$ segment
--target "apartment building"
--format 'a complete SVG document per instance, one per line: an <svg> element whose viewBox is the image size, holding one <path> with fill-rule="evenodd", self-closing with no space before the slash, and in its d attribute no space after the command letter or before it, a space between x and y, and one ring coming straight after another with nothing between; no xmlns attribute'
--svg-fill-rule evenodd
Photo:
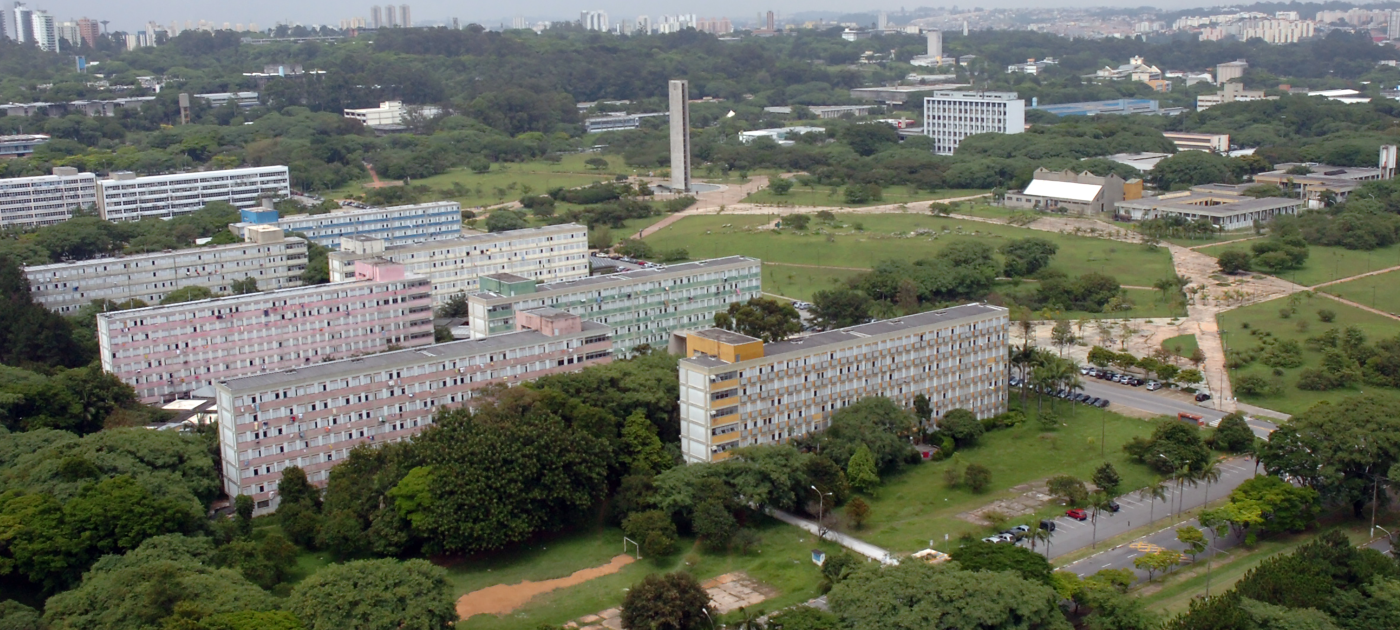
<svg viewBox="0 0 1400 630"><path fill-rule="evenodd" d="M399 347L431 345L434 340L429 282L426 278L405 272L402 266L381 261L358 261L355 281L293 288L98 314L97 323L102 368L133 387L142 401L149 404L172 400L218 381L261 373L290 369L352 356L372 354Z"/></svg>
<svg viewBox="0 0 1400 630"><path fill-rule="evenodd" d="M544 330L527 329L477 340L464 340L312 365L301 368L216 382L221 466L225 492L230 496L248 495L255 500L256 513L265 514L277 508L276 489L282 470L289 466L300 466L314 484L324 485L330 468L347 456L348 451L362 444L378 445L408 439L431 424L438 408L470 405L481 389L493 385L512 385L557 373L574 371L611 361L610 328L557 311L542 311L533 321Z"/></svg>
<svg viewBox="0 0 1400 630"><path fill-rule="evenodd" d="M481 291L468 295L469 317L466 328L474 339L516 330L516 313L540 307L559 309L589 320L608 325L613 329L612 344L618 354L628 353L643 344L656 348L666 347L674 331L712 324L716 313L726 310L731 303L746 301L761 295L762 263L756 259L739 256L728 257L536 285L534 280L510 274L493 274L480 278Z"/></svg>
<svg viewBox="0 0 1400 630"><path fill-rule="evenodd" d="M1193 133L1183 132L1163 132L1163 136L1174 144L1178 151L1195 150L1226 154L1230 151L1230 134Z"/></svg>
<svg viewBox="0 0 1400 630"><path fill-rule="evenodd" d="M290 196L289 172L287 166L268 166L154 176L137 176L130 172L118 172L99 182L98 207L102 217L110 221L127 221L150 217L171 218L195 211L214 201L223 201L239 208L250 208L258 205L260 196Z"/></svg>
<svg viewBox="0 0 1400 630"><path fill-rule="evenodd" d="M942 155L952 155L962 140L969 136L982 133L1019 134L1025 130L1025 103L1013 92L971 92L937 91L931 96L924 98L924 134L935 140L934 153Z"/></svg>
<svg viewBox="0 0 1400 630"><path fill-rule="evenodd" d="M507 273L538 281L548 282L589 277L587 227L576 224L561 224L550 226L493 233L473 233L454 238L410 245L387 247L383 239L364 236L342 238L342 250L329 255L331 282L339 282L353 275L353 261L379 257L404 265L409 272L429 277L432 283L434 304L440 304L459 293L473 293L479 290L479 278L492 274Z"/></svg>
<svg viewBox="0 0 1400 630"><path fill-rule="evenodd" d="M125 301L135 299L151 304L157 304L175 289L192 286L203 286L217 293L228 293L232 281L254 278L261 290L269 290L301 286L300 276L307 264L306 242L300 238L286 237L276 228L260 227L251 231L244 243L186 249L25 267L24 273L30 283L33 300L52 310L61 313L73 313L95 300Z"/></svg>
<svg viewBox="0 0 1400 630"><path fill-rule="evenodd" d="M95 207L97 191L96 176L90 173L80 173L73 167L53 167L51 175L13 178L0 180L0 227L32 228L60 223L70 218L76 209Z"/></svg>
<svg viewBox="0 0 1400 630"><path fill-rule="evenodd" d="M265 208L242 211L242 222L230 225L230 230L240 237L251 225L273 225L289 233L296 233L319 245L333 249L339 248L344 237L365 236L383 240L387 247L459 237L463 231L460 203L449 201L387 207L356 208L352 207L324 214L299 214L278 218L276 211Z"/></svg>
<svg viewBox="0 0 1400 630"><path fill-rule="evenodd" d="M1007 405L1008 334L1009 318L1006 308L982 304L971 304L885 320L769 344L741 334L714 328L676 334L672 351L684 353L679 365L682 450L688 462L721 461L735 447L779 443L826 428L833 412L865 397L885 396L910 409L919 393L929 397L936 419L951 409L967 409L983 419L1004 412Z"/></svg>
<svg viewBox="0 0 1400 630"><path fill-rule="evenodd" d="M21 135L0 135L0 158L25 157L32 154L36 147L49 142L50 136L42 134L23 134Z"/></svg>

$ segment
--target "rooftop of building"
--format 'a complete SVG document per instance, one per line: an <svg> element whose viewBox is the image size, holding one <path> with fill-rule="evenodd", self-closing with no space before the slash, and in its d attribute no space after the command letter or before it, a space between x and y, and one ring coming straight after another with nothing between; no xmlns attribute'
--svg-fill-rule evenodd
<svg viewBox="0 0 1400 630"><path fill-rule="evenodd" d="M263 390L291 383L333 379L344 375L405 368L428 362L451 361L491 352L546 343L569 335L551 336L532 330L523 330L477 339L466 339L417 348L405 349L310 365L304 367L220 381L220 385L235 393ZM581 332L572 336L591 336L611 333L612 327L584 320Z"/></svg>
<svg viewBox="0 0 1400 630"><path fill-rule="evenodd" d="M218 245L211 245L158 252L123 255L82 260L67 261L42 265L24 266L24 271L45 271L83 265L91 265L115 262L126 262L139 261L179 255L194 255L204 252L210 252L260 246L275 243L263 243L241 242L232 244ZM304 239L290 236L279 242L294 243L305 243Z"/></svg>
<svg viewBox="0 0 1400 630"><path fill-rule="evenodd" d="M817 348L854 341L861 339L895 334L906 330L939 324L949 324L962 320L976 318L998 313L1005 314L1008 309L981 303L973 303L884 320L828 331L764 345L764 359L786 355L811 352ZM728 344L747 343L758 340L752 337L718 329L708 329L691 333ZM716 358L700 356L682 359L698 363L706 368L729 364ZM711 336L720 333L734 335L740 341L731 341Z"/></svg>
<svg viewBox="0 0 1400 630"><path fill-rule="evenodd" d="M511 284L527 282L534 282L533 279L514 274L502 272L504 273L491 274L483 276L483 278Z"/></svg>
<svg viewBox="0 0 1400 630"><path fill-rule="evenodd" d="M1164 210L1202 215L1221 217L1247 212L1274 210L1300 206L1303 202L1297 199L1276 197L1255 198L1240 195L1238 191L1196 187L1188 191L1170 193L1154 197L1147 197L1118 203L1118 208L1127 208L1149 210Z"/></svg>
<svg viewBox="0 0 1400 630"><path fill-rule="evenodd" d="M501 299L511 301L518 299L536 299L545 294L556 292L567 293L593 289L597 289L686 275L712 269L733 266L747 266L761 263L758 259L742 256L729 256L719 258L641 269L630 271L541 284L537 285L533 293L510 297L488 291L476 292L469 297L485 300Z"/></svg>
<svg viewBox="0 0 1400 630"><path fill-rule="evenodd" d="M1383 174L1382 169L1373 167L1347 167L1333 166L1316 163L1278 163L1273 170L1256 175L1256 180L1260 175L1269 178L1290 178L1297 182L1304 182L1334 180L1353 180L1374 178ZM1313 172L1305 174L1294 174L1287 172L1291 169L1300 166L1306 167Z"/></svg>
<svg viewBox="0 0 1400 630"><path fill-rule="evenodd" d="M581 231L587 231L584 226L574 223L559 224L499 232L476 232L440 240L390 246L386 248L386 254L413 253L424 251L445 249L483 242L492 242L536 236ZM330 256L357 256L352 252L336 251L330 253ZM382 240L374 237L358 236L349 238L364 241Z"/></svg>
<svg viewBox="0 0 1400 630"><path fill-rule="evenodd" d="M96 316L100 319L123 320L152 315L162 312L168 312L227 307L270 300L291 300L300 296L348 287L360 286L366 284L375 284L380 281L366 280L349 280L342 282L295 287L235 295L230 295L163 305L159 304L145 307L100 313ZM402 281L426 280L425 276L406 272Z"/></svg>
<svg viewBox="0 0 1400 630"><path fill-rule="evenodd" d="M548 307L537 307L523 311L547 320L560 320L576 318L577 316L565 311Z"/></svg>
<svg viewBox="0 0 1400 630"><path fill-rule="evenodd" d="M1104 186L1097 184L1093 184L1036 179L1034 179L1021 194L1033 196L1084 203L1092 202L1101 192Z"/></svg>
<svg viewBox="0 0 1400 630"><path fill-rule="evenodd" d="M460 208L460 203L453 201L436 201L427 203L392 206L382 206L360 207L347 206L327 213L315 214L300 213L280 217L279 221L298 221L328 219L334 219L341 216L359 214L396 211L405 212L422 208L449 207Z"/></svg>
<svg viewBox="0 0 1400 630"><path fill-rule="evenodd" d="M0 135L0 143L21 142L41 142L50 140L50 136L43 134L18 134L14 135Z"/></svg>

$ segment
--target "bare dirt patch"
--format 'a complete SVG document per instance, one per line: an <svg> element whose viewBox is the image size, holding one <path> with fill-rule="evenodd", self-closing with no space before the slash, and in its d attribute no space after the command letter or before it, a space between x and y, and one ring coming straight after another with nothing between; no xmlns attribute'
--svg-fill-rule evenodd
<svg viewBox="0 0 1400 630"><path fill-rule="evenodd" d="M1044 481L1028 484L1023 484L1013 487L1012 490L1022 492L1016 497L998 500L970 511L958 514L957 518L982 526L990 526L991 522L984 517L991 512L997 512L1010 519L1034 513L1053 499L1048 493Z"/></svg>
<svg viewBox="0 0 1400 630"><path fill-rule="evenodd" d="M495 585L465 594L456 602L456 609L460 619L465 619L478 614L505 614L513 611L526 603L535 596L557 589L576 585L600 577L618 572L627 565L635 561L633 557L626 555L617 555L607 564L580 570L566 577L535 582L527 580L513 585Z"/></svg>

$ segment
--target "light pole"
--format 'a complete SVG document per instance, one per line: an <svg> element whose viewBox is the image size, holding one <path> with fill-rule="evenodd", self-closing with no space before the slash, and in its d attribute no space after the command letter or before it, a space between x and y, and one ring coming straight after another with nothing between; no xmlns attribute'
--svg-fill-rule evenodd
<svg viewBox="0 0 1400 630"><path fill-rule="evenodd" d="M817 525L819 538L824 539L826 531L823 515L824 515L824 496L831 496L833 493L823 493L814 485L810 486L818 496L818 501L819 513Z"/></svg>

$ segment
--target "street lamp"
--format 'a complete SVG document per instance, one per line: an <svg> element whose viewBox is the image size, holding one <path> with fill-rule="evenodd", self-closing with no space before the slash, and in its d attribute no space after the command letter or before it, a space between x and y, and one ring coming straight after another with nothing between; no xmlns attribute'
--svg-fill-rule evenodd
<svg viewBox="0 0 1400 630"><path fill-rule="evenodd" d="M809 487L817 493L818 497L819 516L817 525L819 538L824 539L826 531L823 515L824 511L824 496L831 496L833 493L823 493L814 485Z"/></svg>

